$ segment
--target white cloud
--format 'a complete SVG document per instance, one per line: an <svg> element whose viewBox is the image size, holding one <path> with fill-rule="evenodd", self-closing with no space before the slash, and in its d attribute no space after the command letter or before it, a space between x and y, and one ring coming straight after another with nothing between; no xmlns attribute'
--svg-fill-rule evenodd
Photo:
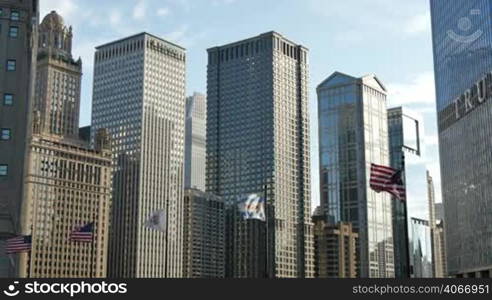
<svg viewBox="0 0 492 300"><path fill-rule="evenodd" d="M412 17L408 20L406 26L405 24L404 32L410 34L416 34L425 33L427 34L431 32L431 18L428 12L422 14L418 14Z"/></svg>
<svg viewBox="0 0 492 300"><path fill-rule="evenodd" d="M62 0L64 1L56 0L44 0L39 2L41 3L40 10L40 17L42 18L49 13L54 10L65 19L65 18L69 18L78 10L78 6L75 0Z"/></svg>
<svg viewBox="0 0 492 300"><path fill-rule="evenodd" d="M118 25L121 21L122 17L121 13L117 10L114 10L110 12L109 16L109 20L110 24L114 26Z"/></svg>
<svg viewBox="0 0 492 300"><path fill-rule="evenodd" d="M145 18L147 9L147 4L145 0L137 0L137 4L134 6L133 13L133 18L137 20L141 20L141 19Z"/></svg>
<svg viewBox="0 0 492 300"><path fill-rule="evenodd" d="M434 72L424 72L413 77L409 83L399 83L389 84L388 87L389 94L388 96L391 106L407 105L414 106L417 104L425 104L427 107L435 105L435 95Z"/></svg>
<svg viewBox="0 0 492 300"><path fill-rule="evenodd" d="M169 15L170 11L168 8L163 7L163 8L158 9L156 13L159 16L165 16Z"/></svg>

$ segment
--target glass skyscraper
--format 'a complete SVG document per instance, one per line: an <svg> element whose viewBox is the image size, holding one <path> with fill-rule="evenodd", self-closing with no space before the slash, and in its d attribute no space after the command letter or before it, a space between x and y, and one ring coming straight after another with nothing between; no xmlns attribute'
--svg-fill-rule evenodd
<svg viewBox="0 0 492 300"><path fill-rule="evenodd" d="M492 2L488 0L431 0L432 25L436 86L443 198L445 214L446 241L449 275L461 277L490 277L492 272L492 233L490 225L492 221L492 138L492 42Z"/></svg>
<svg viewBox="0 0 492 300"><path fill-rule="evenodd" d="M342 222L350 222L359 236L358 249L359 270L357 276L374 278L395 277L391 197L386 193L376 193L369 186L371 164L390 165L390 158L388 144L387 102L386 87L373 75L357 78L336 72L318 86L320 161L321 208L329 224L335 224Z"/></svg>
<svg viewBox="0 0 492 300"><path fill-rule="evenodd" d="M298 278L314 276L312 223L310 219L310 174L308 92L309 71L308 64L308 49L287 39L276 32L268 32L255 37L214 48L208 49L207 120L207 191L220 196L230 204L234 204L238 196L254 193L267 196L267 222L251 220L244 221L232 205L227 217L227 276L245 278L279 277Z"/></svg>
<svg viewBox="0 0 492 300"><path fill-rule="evenodd" d="M417 114L406 108L400 107L388 109L388 124L391 167L403 170L404 181L406 188L406 200L403 201L393 198L392 204L393 216L393 227L395 247L395 275L400 278L411 277L421 277L412 271L412 256L407 254L410 251L408 242L412 236L412 231L408 230L411 218L417 218L427 220L429 219L427 196L426 167L423 158L424 149L423 144L424 128L422 118ZM427 273L426 276L432 276Z"/></svg>

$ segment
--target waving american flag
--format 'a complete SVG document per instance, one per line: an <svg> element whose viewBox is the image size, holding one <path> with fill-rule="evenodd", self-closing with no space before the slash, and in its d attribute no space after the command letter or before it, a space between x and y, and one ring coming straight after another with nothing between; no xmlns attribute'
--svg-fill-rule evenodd
<svg viewBox="0 0 492 300"><path fill-rule="evenodd" d="M370 185L372 189L379 193L384 191L389 193L400 200L405 201L406 197L406 193L405 186L402 179L402 171L389 167L373 164L372 163L371 170L371 174Z"/></svg>

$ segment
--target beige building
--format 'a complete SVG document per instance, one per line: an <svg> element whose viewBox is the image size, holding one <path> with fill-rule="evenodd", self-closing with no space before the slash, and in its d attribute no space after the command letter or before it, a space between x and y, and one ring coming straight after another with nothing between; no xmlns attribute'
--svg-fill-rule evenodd
<svg viewBox="0 0 492 300"><path fill-rule="evenodd" d="M38 55L34 110L39 117L43 132L74 138L78 136L81 83L82 71L82 63L80 57L76 62L72 56L72 28L65 25L62 17L53 11L45 17L39 27Z"/></svg>
<svg viewBox="0 0 492 300"><path fill-rule="evenodd" d="M73 61L71 51L71 29L65 26L62 17L55 12L51 12L44 18L39 31L40 36L35 98L34 103L33 134L29 141L29 161L25 189L25 203L23 207L23 227L27 233L32 234L32 251L28 254L22 254L18 272L21 277L50 278L64 278L107 277L107 253L109 237L109 214L111 205L112 163L110 139L105 129L97 130L93 148L89 145L89 141L78 138L78 126L80 98L81 61ZM69 240L70 233L77 228L94 222L94 238L92 243L77 243Z"/></svg>
<svg viewBox="0 0 492 300"><path fill-rule="evenodd" d="M438 220L433 233L435 243L433 246L434 255L433 258L435 261L435 266L434 270L436 278L444 278L448 277L447 268L447 259L446 252L445 239L444 220Z"/></svg>
<svg viewBox="0 0 492 300"><path fill-rule="evenodd" d="M223 199L212 194L206 193L196 189L185 189L184 198L184 259L183 266L185 278L225 278L225 240L226 230L225 225L226 217L225 204Z"/></svg>
<svg viewBox="0 0 492 300"><path fill-rule="evenodd" d="M23 184L25 176L27 157L27 138L30 134L31 111L35 78L35 65L37 51L38 1L0 0L0 131L0 277L17 277L16 268L5 254L5 240L15 235L25 233L20 226L20 213L23 196Z"/></svg>
<svg viewBox="0 0 492 300"><path fill-rule="evenodd" d="M25 208L25 228L32 228L32 248L31 255L24 254L21 262L20 276L34 278L99 278L107 276L107 252L109 236L109 215L111 203L111 155L109 139L105 131L101 130L97 136L97 142L94 151L83 141L71 140L61 136L34 134L30 146L30 163L26 187L27 206ZM83 226L94 221L94 243L76 243L69 240L70 233L77 227Z"/></svg>
<svg viewBox="0 0 492 300"><path fill-rule="evenodd" d="M354 230L351 223L341 222L335 225L328 224L325 217L315 215L313 218L314 223L315 267L315 278L357 278L357 250L356 246L358 239L358 235Z"/></svg>

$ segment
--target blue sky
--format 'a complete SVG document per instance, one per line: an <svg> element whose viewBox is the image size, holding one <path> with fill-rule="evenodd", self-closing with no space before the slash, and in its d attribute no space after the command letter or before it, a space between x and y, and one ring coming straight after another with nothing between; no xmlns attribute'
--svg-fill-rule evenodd
<svg viewBox="0 0 492 300"><path fill-rule="evenodd" d="M389 90L389 106L403 105L421 113L425 122L426 154L419 164L425 164L435 178L438 198L440 202L440 181L436 124L434 83L429 4L427 0L221 0L41 0L42 17L53 9L64 17L66 23L73 26L74 36L74 57L82 56L84 73L82 92L81 125L90 125L90 117L92 90L93 56L95 46L139 32L146 31L177 43L187 48L187 93L206 92L206 49L215 46L274 30L310 49L311 86L310 101L312 130L313 190L313 201L316 206L319 200L317 172L318 172L317 109L315 87L336 70L356 76L374 73L383 81Z"/></svg>

